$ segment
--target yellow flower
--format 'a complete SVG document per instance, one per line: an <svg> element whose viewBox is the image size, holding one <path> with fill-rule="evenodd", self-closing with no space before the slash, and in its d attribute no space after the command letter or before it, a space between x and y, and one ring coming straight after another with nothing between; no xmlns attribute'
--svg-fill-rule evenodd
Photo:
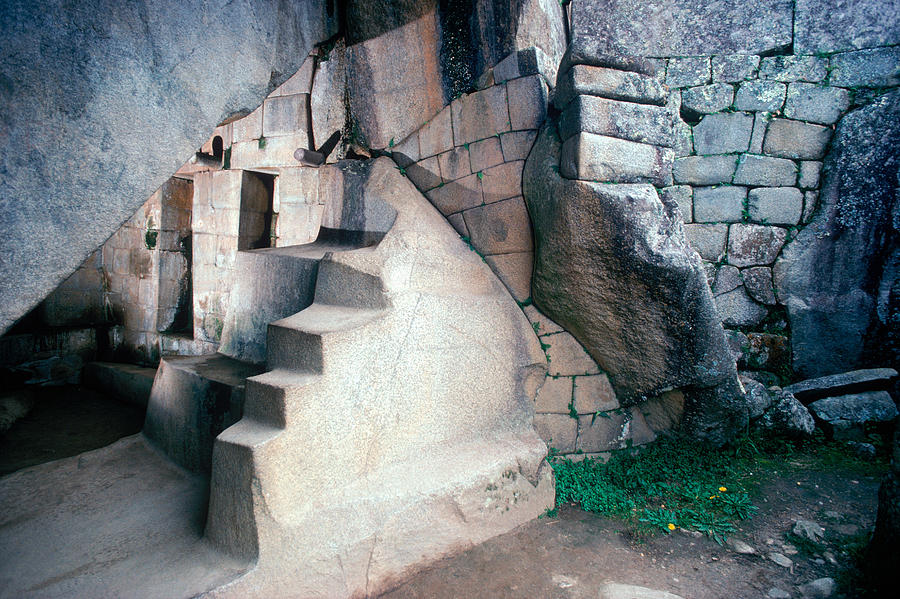
<svg viewBox="0 0 900 599"><path fill-rule="evenodd" d="M722 486L717 489L721 492L726 492L727 490L728 489L724 486Z"/></svg>
<svg viewBox="0 0 900 599"><path fill-rule="evenodd" d="M711 500L712 500L718 497L717 495L712 495L708 498Z"/></svg>
<svg viewBox="0 0 900 599"><path fill-rule="evenodd" d="M673 531L674 531L676 527L673 523L669 523L667 526L668 530Z"/></svg>

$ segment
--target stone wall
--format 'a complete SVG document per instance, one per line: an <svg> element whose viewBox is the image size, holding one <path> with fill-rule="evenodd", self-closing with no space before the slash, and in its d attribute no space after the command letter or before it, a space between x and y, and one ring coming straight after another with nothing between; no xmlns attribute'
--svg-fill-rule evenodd
<svg viewBox="0 0 900 599"><path fill-rule="evenodd" d="M672 185L657 184L662 196L679 204L689 242L702 258L739 367L759 372L755 376L769 384L788 381L794 374L798 350L803 352L802 376L828 374L811 364L809 348L821 340L791 337L793 317L785 309L785 292L773 283L773 267L821 210L817 205L826 175L822 165L830 150L835 125L851 111L874 102L900 83L900 43L899 2L866 0L770 0L714 5L702 2L685 2L672 9L668 5L620 0L575 0L570 7L570 27L574 39L598 52L646 57L657 66L658 80L670 89L669 109L677 116ZM845 369L879 358L871 352L865 357L858 351L844 365ZM879 265L872 265L871 286L878 288ZM865 340L856 338L843 341L861 348ZM833 318L870 318L835 312ZM795 306L813 299L794 297ZM832 265L827 261L817 266L830 272ZM783 287L796 287L793 281L782 279ZM860 325L854 336L864 335L865 323ZM841 353L833 343L830 351Z"/></svg>
<svg viewBox="0 0 900 599"><path fill-rule="evenodd" d="M531 284L534 255L532 227L522 193L522 171L537 134L547 115L549 92L555 82L556 67L539 48L529 48L511 54L484 72L475 91L457 98L415 132L390 148L394 159L406 175L483 258L520 303L540 340L548 361L548 375L535 401L535 427L542 438L560 454L598 455L651 442L659 431L668 430L680 421L684 402L680 394L630 407L621 406L606 374L572 335L531 305Z"/></svg>
<svg viewBox="0 0 900 599"><path fill-rule="evenodd" d="M665 59L665 80L680 115L672 184L660 191L679 204L689 241L703 259L716 302L741 367L768 372L764 382L783 382L792 376L790 325L779 290L773 286L772 268L785 249L814 216L823 179L822 167L836 123L852 108L867 103L890 86L897 86L900 49L894 47L819 55L794 55L766 57L751 55L715 55Z"/></svg>

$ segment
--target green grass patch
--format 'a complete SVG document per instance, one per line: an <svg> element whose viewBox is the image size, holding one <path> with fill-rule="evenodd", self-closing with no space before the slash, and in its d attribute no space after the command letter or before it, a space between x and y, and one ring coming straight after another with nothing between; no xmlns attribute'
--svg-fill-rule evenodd
<svg viewBox="0 0 900 599"><path fill-rule="evenodd" d="M637 452L616 451L606 463L597 459L586 459L576 462L566 458L554 457L552 463L556 478L556 501L558 506L572 502L585 510L605 516L624 519L638 536L651 532L669 533L680 528L703 533L720 544L734 531L738 522L752 517L757 508L752 502L760 487L771 475L809 469L835 468L877 477L886 470L887 458L883 450L876 460L864 460L856 456L844 443L827 441L819 435L807 440L788 440L753 434L740 439L728 449L716 450L688 439L668 436Z"/></svg>

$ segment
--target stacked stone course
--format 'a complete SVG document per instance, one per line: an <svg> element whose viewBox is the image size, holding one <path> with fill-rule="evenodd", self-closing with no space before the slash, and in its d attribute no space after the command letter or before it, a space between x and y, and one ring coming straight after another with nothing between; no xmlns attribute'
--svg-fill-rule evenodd
<svg viewBox="0 0 900 599"><path fill-rule="evenodd" d="M730 341L742 367L789 374L791 359L785 321L772 282L772 267L783 249L813 217L821 184L822 162L828 149L835 123L852 107L864 102L877 87L897 84L896 65L900 63L897 47L816 55L761 56L736 54L655 59L679 114L674 128L682 133L676 144L672 186L661 187L661 195L678 203L690 244L702 257L723 323L729 328ZM848 64L858 65L852 76L848 73Z"/></svg>

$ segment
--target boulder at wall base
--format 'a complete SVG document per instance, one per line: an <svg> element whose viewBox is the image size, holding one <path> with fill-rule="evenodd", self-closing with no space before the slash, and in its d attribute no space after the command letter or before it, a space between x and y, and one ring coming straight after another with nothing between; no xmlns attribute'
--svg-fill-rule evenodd
<svg viewBox="0 0 900 599"><path fill-rule="evenodd" d="M686 243L674 203L664 204L650 184L612 185L565 179L558 174L560 147L553 122L543 128L526 164L523 181L524 194L535 229L536 251L532 291L535 304L547 315L570 331L607 373L620 401L627 406L672 388L684 388L686 408L683 428L715 444L724 443L747 424L747 406L737 380L735 361L728 350L723 330L699 260Z"/></svg>
<svg viewBox="0 0 900 599"><path fill-rule="evenodd" d="M803 437L810 436L815 429L815 421L807 408L791 394L782 392L774 400L772 404L759 419L755 420L755 426L780 436L795 437Z"/></svg>
<svg viewBox="0 0 900 599"><path fill-rule="evenodd" d="M774 280L777 298L787 307L791 327L794 370L799 376L812 377L841 372L870 362L869 356L882 364L896 364L900 355L895 339L899 300L898 269L890 267L897 263L900 244L895 208L898 164L900 160L900 91L893 91L872 103L848 114L839 123L824 168L825 177L815 217L783 251L774 268Z"/></svg>

